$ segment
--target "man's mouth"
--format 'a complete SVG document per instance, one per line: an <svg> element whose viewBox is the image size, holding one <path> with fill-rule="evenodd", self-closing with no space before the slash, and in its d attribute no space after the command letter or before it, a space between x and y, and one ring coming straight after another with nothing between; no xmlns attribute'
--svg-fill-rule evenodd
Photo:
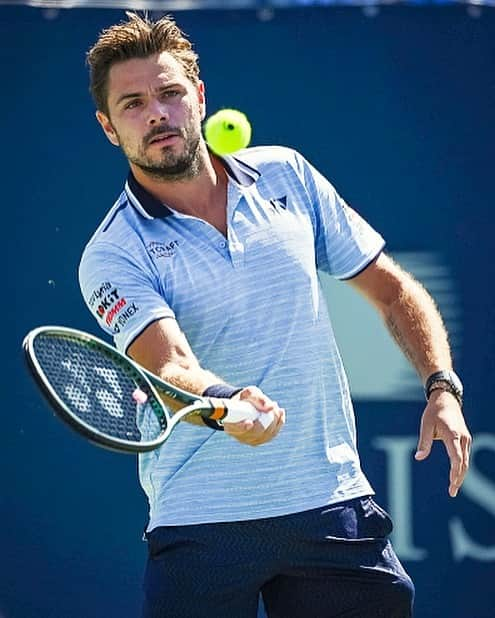
<svg viewBox="0 0 495 618"><path fill-rule="evenodd" d="M176 140L174 139L180 137L178 133L172 132L164 132L166 133L161 133L155 136L149 140L149 145L155 144L159 144L163 145Z"/></svg>

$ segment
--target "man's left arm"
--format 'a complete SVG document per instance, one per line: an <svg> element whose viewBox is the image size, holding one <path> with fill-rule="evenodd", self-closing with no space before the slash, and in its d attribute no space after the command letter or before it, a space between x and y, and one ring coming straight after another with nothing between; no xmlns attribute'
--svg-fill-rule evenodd
<svg viewBox="0 0 495 618"><path fill-rule="evenodd" d="M362 272L348 281L377 308L394 339L417 371L425 385L430 376L440 371L452 371L452 359L446 330L439 312L432 298L419 282L399 267L390 257L383 253ZM471 438L463 416L461 404L453 393L446 389L450 385L441 381L441 375L439 381L434 384L422 417L416 459L422 460L428 457L434 440L443 440L450 460L450 476L449 493L452 497L456 496L468 469Z"/></svg>

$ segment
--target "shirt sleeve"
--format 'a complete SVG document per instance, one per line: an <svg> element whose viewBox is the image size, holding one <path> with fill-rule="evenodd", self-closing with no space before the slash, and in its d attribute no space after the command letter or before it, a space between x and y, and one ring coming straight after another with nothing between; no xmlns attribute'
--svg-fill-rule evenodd
<svg viewBox="0 0 495 618"><path fill-rule="evenodd" d="M154 280L153 276L116 245L101 243L95 243L86 247L79 266L79 282L84 301L101 328L113 337L117 348L125 352L134 339L151 323L162 318L175 318L173 310L168 305L160 292L158 280Z"/></svg>
<svg viewBox="0 0 495 618"><path fill-rule="evenodd" d="M352 208L343 199L328 180L310 164L301 157L301 165L304 176L304 182L312 203L315 225L315 245L317 261L317 268L329 274L338 279L346 279L354 277L373 261L384 248L385 242L381 235Z"/></svg>

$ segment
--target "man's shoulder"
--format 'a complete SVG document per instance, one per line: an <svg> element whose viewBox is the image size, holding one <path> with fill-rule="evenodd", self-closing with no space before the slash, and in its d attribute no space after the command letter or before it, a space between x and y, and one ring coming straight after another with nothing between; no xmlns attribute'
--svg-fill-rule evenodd
<svg viewBox="0 0 495 618"><path fill-rule="evenodd" d="M288 170L292 168L297 168L300 164L302 157L297 151L289 147L277 145L268 145L266 146L256 146L247 148L234 153L233 157L258 170L266 173L267 170L285 168Z"/></svg>
<svg viewBox="0 0 495 618"><path fill-rule="evenodd" d="M124 189L97 226L93 234L87 241L86 247L99 242L119 243L121 235L125 233L124 229L128 227L131 223L129 220L132 209L130 206L128 197Z"/></svg>

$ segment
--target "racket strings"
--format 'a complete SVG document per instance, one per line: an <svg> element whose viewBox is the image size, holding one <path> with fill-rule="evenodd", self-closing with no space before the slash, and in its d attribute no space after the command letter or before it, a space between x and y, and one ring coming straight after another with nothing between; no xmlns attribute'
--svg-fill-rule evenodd
<svg viewBox="0 0 495 618"><path fill-rule="evenodd" d="M162 432L167 424L161 408L147 382L140 377L131 364L123 364L118 355L112 356L110 352L91 343L67 336L39 335L34 342L34 349L36 358L51 389L76 418L99 432L114 438L139 442L154 440ZM134 396L137 389L142 395L139 403Z"/></svg>

